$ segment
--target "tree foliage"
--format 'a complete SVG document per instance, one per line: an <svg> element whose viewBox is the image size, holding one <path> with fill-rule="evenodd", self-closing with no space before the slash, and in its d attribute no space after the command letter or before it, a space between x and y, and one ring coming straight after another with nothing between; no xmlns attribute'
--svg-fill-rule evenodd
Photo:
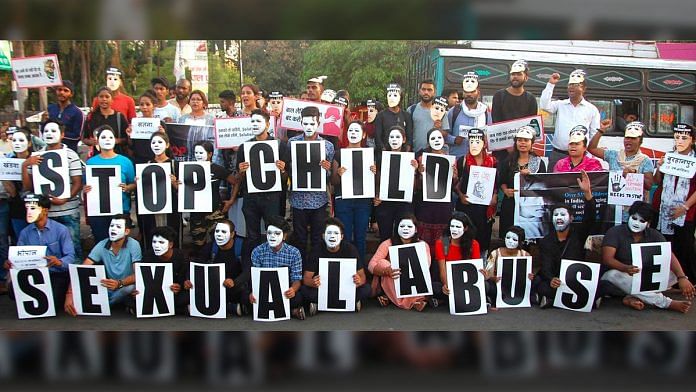
<svg viewBox="0 0 696 392"><path fill-rule="evenodd" d="M244 73L253 77L260 88L266 91L280 91L287 95L299 93L305 89L305 84L301 80L303 61L303 52L310 44L306 41L242 41L242 54Z"/></svg>

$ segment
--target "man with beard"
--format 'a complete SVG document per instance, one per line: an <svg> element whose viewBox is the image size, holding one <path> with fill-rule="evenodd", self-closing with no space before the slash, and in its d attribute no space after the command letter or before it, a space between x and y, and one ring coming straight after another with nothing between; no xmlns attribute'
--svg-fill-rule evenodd
<svg viewBox="0 0 696 392"><path fill-rule="evenodd" d="M462 84L463 84L464 98L461 104L453 107L447 114L450 124L450 131L446 141L449 146L449 154L459 158L468 154L469 144L464 142L467 136L469 129L474 128L482 129L491 124L491 115L485 103L479 102L480 92L478 80L478 75L474 72L470 72L464 76Z"/></svg>
<svg viewBox="0 0 696 392"><path fill-rule="evenodd" d="M390 83L387 87L387 109L379 112L374 120L375 128L375 142L378 153L384 150L389 151L389 145L388 140L390 131L393 126L397 125L404 128L406 133L406 144L413 147L413 124L411 115L401 109L400 105L401 97L401 86L396 83Z"/></svg>
<svg viewBox="0 0 696 392"><path fill-rule="evenodd" d="M507 88L499 90L494 94L492 102L491 116L494 123L511 120L536 115L538 111L537 103L535 97L524 89L524 85L528 79L529 66L525 60L517 60L512 64L509 75L510 84ZM508 155L507 149L493 152L497 160L501 163Z"/></svg>
<svg viewBox="0 0 696 392"><path fill-rule="evenodd" d="M426 139L426 135L431 128L438 128L449 132L450 127L446 112L440 119L434 119L431 115L431 110L435 96L435 85L433 79L425 79L420 82L419 93L421 101L410 106L406 111L411 115L413 123L413 138L412 143L414 151L418 151L427 147L428 143Z"/></svg>
<svg viewBox="0 0 696 392"><path fill-rule="evenodd" d="M224 90L218 96L220 104L221 112L218 113L218 118L232 118L237 116L238 114L235 104L236 104L236 96L232 90Z"/></svg>
<svg viewBox="0 0 696 392"><path fill-rule="evenodd" d="M175 93L175 98L167 100L167 101L179 110L179 117L188 114L192 113L192 109L189 103L189 95L191 91L191 82L183 77L176 82Z"/></svg>
<svg viewBox="0 0 696 392"><path fill-rule="evenodd" d="M61 120L65 126L65 131L64 142L66 146L76 152L78 143L81 139L84 122L85 118L82 112L71 100L74 93L74 87L72 82L68 80L63 80L62 86L55 87L55 91L57 103L49 105L47 110L48 114L48 118L53 118Z"/></svg>

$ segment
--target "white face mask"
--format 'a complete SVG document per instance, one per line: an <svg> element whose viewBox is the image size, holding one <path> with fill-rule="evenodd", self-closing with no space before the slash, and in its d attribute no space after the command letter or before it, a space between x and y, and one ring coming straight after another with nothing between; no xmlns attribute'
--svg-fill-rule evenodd
<svg viewBox="0 0 696 392"><path fill-rule="evenodd" d="M159 257L160 256L164 255L169 249L169 241L163 237L157 235L153 237L152 242L152 246L154 254Z"/></svg>
<svg viewBox="0 0 696 392"><path fill-rule="evenodd" d="M429 144L432 149L436 151L438 151L442 149L444 145L444 139L442 133L438 131L433 131L430 135L428 139Z"/></svg>
<svg viewBox="0 0 696 392"><path fill-rule="evenodd" d="M27 203L26 205L25 203L26 213L26 219L28 223L33 223L37 221L41 215L42 209L38 204L34 203Z"/></svg>
<svg viewBox="0 0 696 392"><path fill-rule="evenodd" d="M454 219L450 221L450 227L449 225L451 237L453 239L458 239L462 237L465 231L464 224L460 221Z"/></svg>
<svg viewBox="0 0 696 392"><path fill-rule="evenodd" d="M469 141L469 146L470 152L472 156L476 156L482 152L484 145L483 139L479 138L470 138Z"/></svg>
<svg viewBox="0 0 696 392"><path fill-rule="evenodd" d="M336 249L340 244L343 238L343 236L339 227L335 225L330 225L326 227L324 234L324 240L327 248L332 249Z"/></svg>
<svg viewBox="0 0 696 392"><path fill-rule="evenodd" d="M648 226L648 222L639 215L638 214L634 214L628 218L628 226L631 232L635 233L639 233L644 231L647 227Z"/></svg>
<svg viewBox="0 0 696 392"><path fill-rule="evenodd" d="M569 227L570 223L570 215L568 211L564 208L558 208L553 211L552 216L552 221L555 229L559 232L563 232Z"/></svg>
<svg viewBox="0 0 696 392"><path fill-rule="evenodd" d="M463 91L466 92L470 92L475 91L478 87L479 83L477 78L465 78L463 81Z"/></svg>
<svg viewBox="0 0 696 392"><path fill-rule="evenodd" d="M519 237L516 233L512 232L507 232L505 236L505 245L507 249L517 249L519 245Z"/></svg>
<svg viewBox="0 0 696 392"><path fill-rule="evenodd" d="M392 130L389 135L388 140L389 146L390 146L392 150L397 150L401 148L403 144L403 136L399 130Z"/></svg>
<svg viewBox="0 0 696 392"><path fill-rule="evenodd" d="M14 153L20 153L26 151L28 148L28 140L26 136L23 132L18 132L13 133L11 140L12 145L12 149Z"/></svg>
<svg viewBox="0 0 696 392"><path fill-rule="evenodd" d="M397 230L398 235L403 239L411 239L415 235L417 230L414 222L410 219L402 219L399 223Z"/></svg>
<svg viewBox="0 0 696 392"><path fill-rule="evenodd" d="M373 123L378 112L376 108L371 106L372 107L368 107L367 112L367 118L369 123Z"/></svg>
<svg viewBox="0 0 696 392"><path fill-rule="evenodd" d="M126 224L126 219L112 219L109 228L109 239L112 243L121 239L125 236Z"/></svg>
<svg viewBox="0 0 696 392"><path fill-rule="evenodd" d="M387 101L388 107L394 107L398 106L401 98L401 94L399 92L393 91L388 91L387 94Z"/></svg>
<svg viewBox="0 0 696 392"><path fill-rule="evenodd" d="M218 246L222 246L226 244L230 241L231 235L230 227L224 223L218 223L215 228L214 233L214 237L215 241Z"/></svg>
<svg viewBox="0 0 696 392"><path fill-rule="evenodd" d="M363 130L361 126L358 124L354 123L349 126L349 127L347 131L347 136L349 143L353 144L357 144L360 143L363 137Z"/></svg>
<svg viewBox="0 0 696 392"><path fill-rule="evenodd" d="M101 150L113 150L115 146L115 137L112 131L104 130L99 134L98 143Z"/></svg>
<svg viewBox="0 0 696 392"><path fill-rule="evenodd" d="M250 120L251 124L252 131L255 136L258 136L262 134L265 130L265 119L262 115L254 114L256 115L252 115Z"/></svg>
<svg viewBox="0 0 696 392"><path fill-rule="evenodd" d="M275 248L282 244L283 240L283 231L279 228L275 226L269 225L266 230L267 241L270 247Z"/></svg>
<svg viewBox="0 0 696 392"><path fill-rule="evenodd" d="M445 114L447 110L446 106L445 106L438 104L434 104L431 106L430 113L431 118L433 121L437 121L442 120L442 119Z"/></svg>
<svg viewBox="0 0 696 392"><path fill-rule="evenodd" d="M153 152L155 156L156 156L160 155L166 151L166 143L164 139L158 136L157 136L151 139L151 149Z"/></svg>
<svg viewBox="0 0 696 392"><path fill-rule="evenodd" d="M307 137L311 137L317 132L318 126L319 125L317 121L316 117L310 116L306 116L308 117L302 117L302 126L304 134Z"/></svg>
<svg viewBox="0 0 696 392"><path fill-rule="evenodd" d="M198 145L194 147L194 154L195 160L199 162L208 160L208 152L200 145Z"/></svg>
<svg viewBox="0 0 696 392"><path fill-rule="evenodd" d="M51 122L46 125L43 130L43 139L46 143L50 145L60 143L61 139L60 130L58 124Z"/></svg>
<svg viewBox="0 0 696 392"><path fill-rule="evenodd" d="M106 78L106 83L108 88L112 91L118 90L119 89L121 85L121 81L119 76L117 75L112 74L108 74Z"/></svg>

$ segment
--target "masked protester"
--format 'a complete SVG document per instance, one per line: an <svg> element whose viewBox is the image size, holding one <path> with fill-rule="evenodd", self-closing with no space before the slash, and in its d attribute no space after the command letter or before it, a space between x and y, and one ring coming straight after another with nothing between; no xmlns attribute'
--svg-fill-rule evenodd
<svg viewBox="0 0 696 392"><path fill-rule="evenodd" d="M376 131L374 122L378 113L383 110L383 106L380 102L371 99L366 101L367 115L367 120L364 124L363 128L365 132L366 136L366 147L376 148L375 135Z"/></svg>
<svg viewBox="0 0 696 392"><path fill-rule="evenodd" d="M107 125L104 125L95 130L100 149L99 153L88 160L86 165L103 165L120 166L121 170L121 176L119 186L119 190L121 194L124 214L129 214L131 209L131 193L136 190L135 177L135 170L132 161L123 155L118 154L114 151L116 139L112 128ZM97 216L92 216L87 219L96 242L100 242L109 236L109 228L111 221L111 217ZM85 185L82 191L86 194L92 190L91 185Z"/></svg>
<svg viewBox="0 0 696 392"><path fill-rule="evenodd" d="M49 104L47 109L48 117L58 119L62 121L66 128L64 142L68 147L77 152L78 142L81 140L85 117L82 112L72 101L75 89L73 83L69 80L62 80L62 86L58 86L54 88L57 102L53 104Z"/></svg>
<svg viewBox="0 0 696 392"><path fill-rule="evenodd" d="M568 156L558 160L553 168L553 173L562 173L586 171L602 171L603 168L599 160L587 154L587 134L589 133L586 127L579 125L571 130L568 146Z"/></svg>
<svg viewBox="0 0 696 392"><path fill-rule="evenodd" d="M103 125L107 125L111 127L116 138L114 150L118 153L132 155L127 149L128 140L126 131L129 126L129 120L124 115L113 108L113 92L107 87L101 87L97 92L97 96L98 107L89 115L83 132L82 139L83 144L91 146L90 156L98 154L99 150L98 143L96 137L96 130Z"/></svg>
<svg viewBox="0 0 696 392"><path fill-rule="evenodd" d="M495 302L497 294L497 282L501 279L496 274L499 259L503 257L523 257L531 255L523 248L525 238L525 233L524 229L518 226L510 226L503 234L504 246L493 250L488 256L487 263L484 272L487 303L495 309ZM531 272L527 278L532 281L535 275Z"/></svg>
<svg viewBox="0 0 696 392"><path fill-rule="evenodd" d="M106 87L111 91L113 100L111 106L114 110L124 115L127 121L125 122L128 124L132 118L136 117L135 103L132 97L128 96L125 92L123 74L120 69L113 67L109 67L106 71ZM100 105L99 99L98 97L93 100L92 107L92 111L96 111Z"/></svg>
<svg viewBox="0 0 696 392"><path fill-rule="evenodd" d="M271 120L275 121L274 126L274 134L272 136L286 143L288 139L287 129L280 126L282 118L283 108L283 93L278 91L271 91L268 95L268 104L269 110L268 114L273 118Z"/></svg>
<svg viewBox="0 0 696 392"><path fill-rule="evenodd" d="M443 97L436 97L435 92L435 85L433 79L425 79L420 82L419 89L420 102L419 102L408 107L407 112L411 115L413 123L413 148L415 152L427 147L428 144L426 136L429 130L433 128L438 128L448 132L450 127L447 115L447 100Z"/></svg>
<svg viewBox="0 0 696 392"><path fill-rule="evenodd" d="M303 282L301 289L307 310L309 316L313 316L317 313L318 307L318 291L321 284L325 284L328 280L328 277L323 277L319 275L319 258L342 258L357 259L356 271L352 278L355 285L356 295L356 312L360 311L362 307L362 303L368 299L371 293L371 286L367 284L367 280L364 269L364 262L355 246L344 240L344 226L340 220L335 218L328 218L326 222L323 236L324 242L318 248L313 249L304 267Z"/></svg>
<svg viewBox="0 0 696 392"><path fill-rule="evenodd" d="M386 87L387 108L377 114L374 121L375 127L375 141L377 152L389 151L389 144L388 140L390 132L393 126L398 125L404 129L406 136L405 140L409 147L413 147L413 124L411 115L407 112L401 109L401 96L402 90L400 85L395 83L391 83Z"/></svg>
<svg viewBox="0 0 696 392"><path fill-rule="evenodd" d="M463 101L449 110L448 115L450 130L447 140L449 147L449 153L459 158L466 155L469 150L469 145L466 141L468 130L472 128L483 129L486 125L490 125L492 121L490 112L488 106L479 101L481 95L479 85L478 75L474 72L468 72L464 77L462 82L463 90Z"/></svg>
<svg viewBox="0 0 696 392"><path fill-rule="evenodd" d="M16 181L2 180L2 186L9 196L7 201L6 208L10 223L12 227L12 243L16 243L18 235L27 224L25 214L23 195L26 193L23 189L22 180ZM31 131L26 128L19 128L13 133L9 137L12 149L5 157L24 160L30 156L35 151ZM6 242L7 234L0 238L0 249L3 251L0 254L0 260L7 258L7 253L9 244ZM2 287L4 283L4 270L0 270L0 294L3 290ZM9 231L5 229L5 234Z"/></svg>
<svg viewBox="0 0 696 392"><path fill-rule="evenodd" d="M686 301L672 299L659 292L631 294L632 275L640 273L640 269L633 265L631 244L644 243L666 242L665 237L658 231L649 226L655 215L654 211L649 204L641 201L637 201L629 208L629 218L627 223L610 228L603 238L602 251L602 263L610 269L603 274L601 280L609 282L619 289L619 294L624 295L623 304L637 310L642 310L646 305L652 305L658 308L672 310L683 313L688 312L696 290L685 274L676 256L672 252L671 257L668 288L677 284Z"/></svg>
<svg viewBox="0 0 696 392"><path fill-rule="evenodd" d="M149 139L134 139L131 137L132 133L132 129L130 125L126 129L126 134L128 138L128 145L132 153L131 157L134 164L145 163L154 158ZM140 112L141 114L140 118L157 118L154 113L156 106L157 98L155 92L152 90L146 90L138 99ZM161 132L166 132L164 121L160 120L159 125L157 130Z"/></svg>

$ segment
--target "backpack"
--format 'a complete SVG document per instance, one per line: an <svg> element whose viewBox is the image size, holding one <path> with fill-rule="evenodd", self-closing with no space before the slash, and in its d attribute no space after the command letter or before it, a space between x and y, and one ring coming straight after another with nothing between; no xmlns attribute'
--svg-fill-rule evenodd
<svg viewBox="0 0 696 392"><path fill-rule="evenodd" d="M453 107L452 115L449 119L450 125L450 130L453 130L454 128L455 121L456 119L462 111L461 103Z"/></svg>

